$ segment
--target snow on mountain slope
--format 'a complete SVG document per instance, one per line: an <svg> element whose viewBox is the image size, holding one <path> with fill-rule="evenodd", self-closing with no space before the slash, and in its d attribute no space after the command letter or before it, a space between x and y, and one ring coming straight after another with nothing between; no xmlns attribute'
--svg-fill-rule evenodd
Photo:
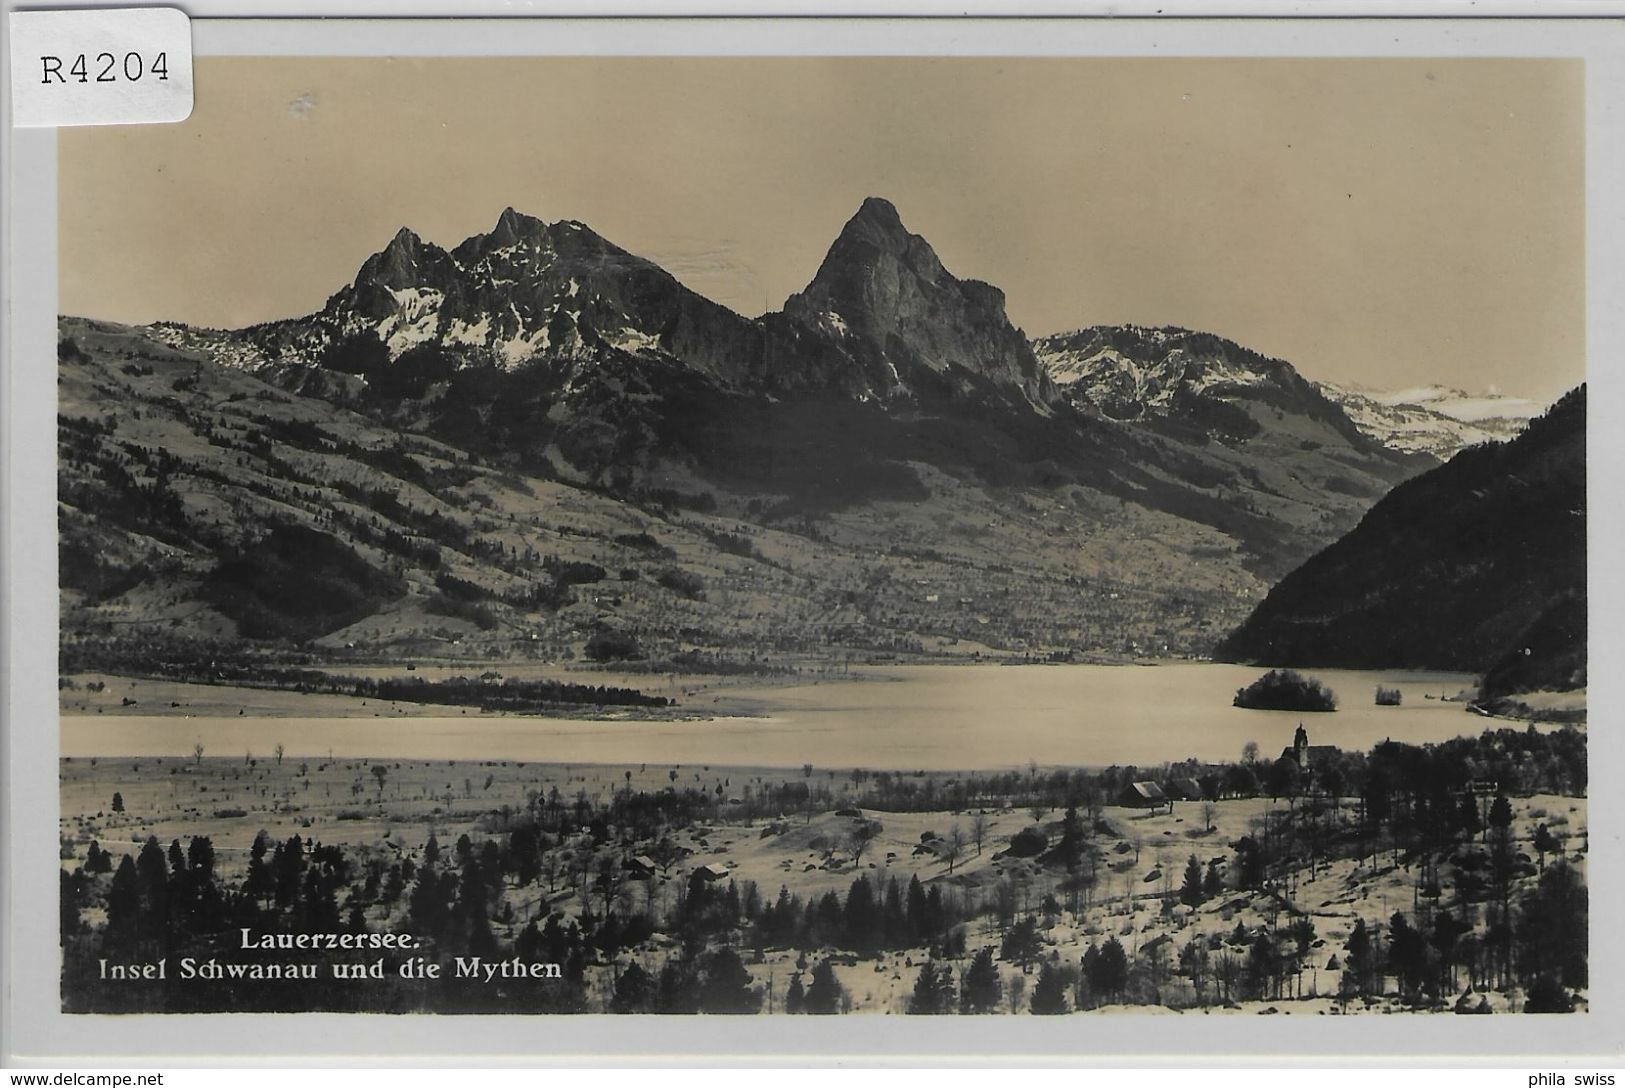
<svg viewBox="0 0 1625 1088"><path fill-rule="evenodd" d="M1473 394L1438 384L1391 391L1321 382L1304 383L1287 363L1258 355L1221 338L1176 328L1149 328L1129 325L1095 327L1036 340L1034 348L1056 384L1073 403L1090 406L1113 420L1140 422L1175 417L1196 398L1237 404L1261 397L1277 406L1284 395L1308 409L1316 399L1335 405L1359 433L1400 454L1425 454L1445 461L1466 446L1512 438L1545 408L1537 402L1490 392Z"/></svg>
<svg viewBox="0 0 1625 1088"><path fill-rule="evenodd" d="M1445 461L1467 446L1508 440L1521 432L1530 419L1540 414L1545 407L1531 400L1488 393L1476 395L1437 385L1390 391L1373 390L1358 386L1316 383L1322 394L1339 405L1360 430L1391 448L1409 452L1425 452Z"/></svg>
<svg viewBox="0 0 1625 1088"><path fill-rule="evenodd" d="M1423 405L1431 410L1463 422L1476 422L1488 419L1516 419L1526 422L1543 412L1547 406L1535 401L1503 395L1492 389L1478 395L1445 386L1435 385L1392 391L1372 391L1356 384L1345 388L1362 393L1381 403L1389 405Z"/></svg>
<svg viewBox="0 0 1625 1088"><path fill-rule="evenodd" d="M506 208L492 230L445 249L403 228L315 313L228 332L159 324L150 331L164 341L246 369L317 367L374 379L398 363L406 372L443 379L450 368L546 369L674 365L728 390L779 396L835 396L861 403L979 402L990 396L1048 411L1056 392L1023 333L1008 321L1003 293L989 285L949 274L925 239L908 231L890 202L869 197L844 226L808 287L788 299L784 310L750 320L692 291L659 265L620 248L577 221L546 222Z"/></svg>
<svg viewBox="0 0 1625 1088"><path fill-rule="evenodd" d="M1079 408L1120 421L1160 427L1184 424L1239 442L1267 432L1290 442L1363 448L1371 445L1370 438L1286 361L1268 357L1215 334L1172 327L1121 326L1096 326L1035 340L1035 351L1066 399Z"/></svg>

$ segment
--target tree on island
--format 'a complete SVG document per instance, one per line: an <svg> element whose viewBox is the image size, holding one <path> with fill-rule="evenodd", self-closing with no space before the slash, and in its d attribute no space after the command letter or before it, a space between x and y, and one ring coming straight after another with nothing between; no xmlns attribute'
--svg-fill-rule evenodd
<svg viewBox="0 0 1625 1088"><path fill-rule="evenodd" d="M1287 710L1305 712L1331 712L1338 708L1335 694L1314 678L1304 676L1291 669L1273 669L1246 687L1239 689L1233 701L1233 706L1250 709Z"/></svg>

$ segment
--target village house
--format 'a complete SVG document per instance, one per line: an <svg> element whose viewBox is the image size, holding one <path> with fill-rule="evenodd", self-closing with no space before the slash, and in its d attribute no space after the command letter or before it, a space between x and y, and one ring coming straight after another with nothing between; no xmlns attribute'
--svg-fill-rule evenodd
<svg viewBox="0 0 1625 1088"><path fill-rule="evenodd" d="M624 869L631 879L648 879L654 876L659 867L653 859L646 855L638 855L627 860L624 864Z"/></svg>
<svg viewBox="0 0 1625 1088"><path fill-rule="evenodd" d="M1171 804L1170 798L1157 783L1145 781L1127 783L1119 794L1118 804L1124 807L1143 808L1155 808Z"/></svg>

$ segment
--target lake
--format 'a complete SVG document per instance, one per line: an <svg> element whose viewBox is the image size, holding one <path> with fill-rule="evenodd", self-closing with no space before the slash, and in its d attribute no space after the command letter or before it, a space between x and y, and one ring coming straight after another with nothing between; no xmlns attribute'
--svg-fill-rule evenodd
<svg viewBox="0 0 1625 1088"><path fill-rule="evenodd" d="M1340 711L1322 714L1244 710L1229 705L1236 690L1262 674L1259 668L1205 663L1169 663L1154 665L925 665L853 669L852 677L782 686L728 686L685 700L686 709L715 710L717 718L685 721L615 721L497 716L341 718L273 718L100 715L61 718L63 756L189 756L194 741L203 741L211 755L250 751L263 755L280 742L290 755L513 760L557 763L633 763L736 766L954 770L1059 765L1155 764L1192 757L1203 761L1235 760L1251 740L1267 760L1290 744L1296 724L1304 722L1312 743L1363 751L1386 738L1420 743L1477 733L1489 723L1442 699L1474 683L1466 674L1313 670L1339 697ZM1372 699L1378 682L1402 690L1402 707L1377 707Z"/></svg>

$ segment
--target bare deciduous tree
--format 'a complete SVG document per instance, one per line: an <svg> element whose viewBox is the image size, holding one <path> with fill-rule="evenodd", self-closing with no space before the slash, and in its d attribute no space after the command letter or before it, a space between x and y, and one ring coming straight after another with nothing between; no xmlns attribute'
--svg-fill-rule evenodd
<svg viewBox="0 0 1625 1088"><path fill-rule="evenodd" d="M597 855L596 862L598 870L597 884L602 898L603 909L605 913L617 902L626 883L626 873L619 857L613 851L607 851Z"/></svg>
<svg viewBox="0 0 1625 1088"><path fill-rule="evenodd" d="M984 841L989 830L990 822L985 812L978 811L974 815L971 822L971 835L976 847L977 855L980 856L983 850Z"/></svg>
<svg viewBox="0 0 1625 1088"><path fill-rule="evenodd" d="M950 828L944 852L944 856L948 863L950 875L952 873L956 864L963 854L965 843L964 831L956 821Z"/></svg>
<svg viewBox="0 0 1625 1088"><path fill-rule="evenodd" d="M848 849L852 856L855 866L861 864L862 856L878 833L878 825L868 820L861 820L848 833L846 843Z"/></svg>
<svg viewBox="0 0 1625 1088"><path fill-rule="evenodd" d="M1006 992L1007 1010L1013 1014L1019 1011L1025 1001L1026 988L1025 977L1018 975L1010 979Z"/></svg>

